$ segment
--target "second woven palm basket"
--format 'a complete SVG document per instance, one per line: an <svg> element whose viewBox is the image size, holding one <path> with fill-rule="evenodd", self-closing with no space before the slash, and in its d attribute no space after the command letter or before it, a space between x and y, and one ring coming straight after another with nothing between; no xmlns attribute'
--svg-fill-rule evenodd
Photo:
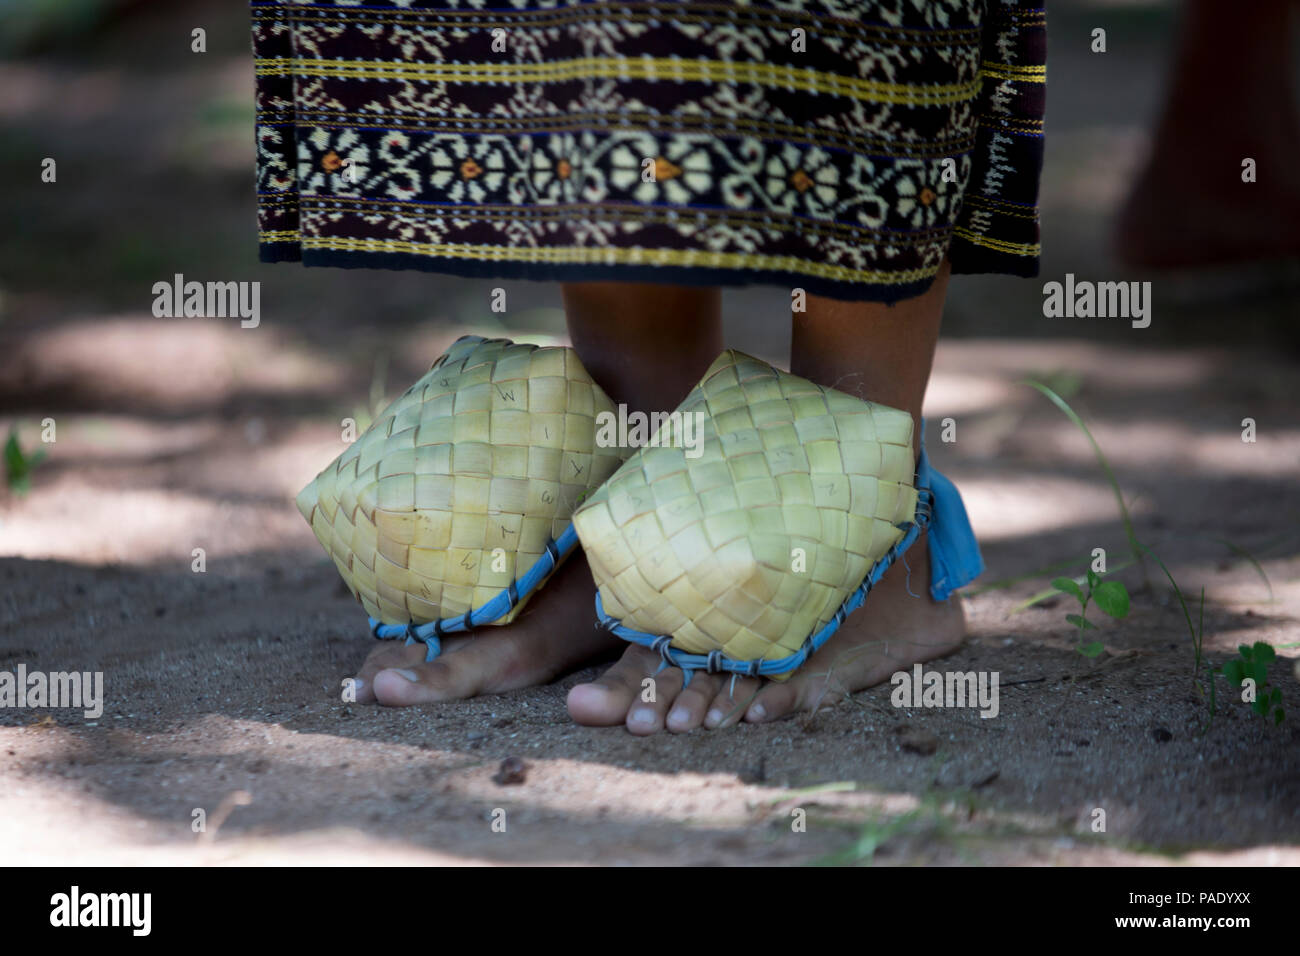
<svg viewBox="0 0 1300 956"><path fill-rule="evenodd" d="M913 421L908 413L818 385L739 352L727 351L714 363L668 422L579 507L572 518L599 589L598 609L614 633L686 655L704 655L712 669L724 669L782 677L809 655L812 638L843 619L846 602L916 537L918 493L914 486ZM684 442L686 415L702 424L702 441Z"/></svg>
<svg viewBox="0 0 1300 956"><path fill-rule="evenodd" d="M621 450L596 446L596 417L614 405L586 371L572 348L549 348L467 336L460 340L299 494L297 504L352 592L370 615L374 636L426 641L432 660L444 633L513 621L528 599L576 544L570 515L582 496L601 484L621 463Z"/></svg>

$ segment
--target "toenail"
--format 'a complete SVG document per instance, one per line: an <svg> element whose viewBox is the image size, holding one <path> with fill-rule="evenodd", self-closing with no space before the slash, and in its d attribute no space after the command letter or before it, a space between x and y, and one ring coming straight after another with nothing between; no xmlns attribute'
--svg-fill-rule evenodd
<svg viewBox="0 0 1300 956"><path fill-rule="evenodd" d="M363 691L366 686L366 681L358 677L354 677L352 680L352 688L355 694Z"/></svg>
<svg viewBox="0 0 1300 956"><path fill-rule="evenodd" d="M653 725L655 718L654 711L649 708L638 708L629 716L629 723L645 726Z"/></svg>
<svg viewBox="0 0 1300 956"><path fill-rule="evenodd" d="M668 719L670 722L680 724L688 721L690 714L687 708L679 706L673 709L670 714Z"/></svg>
<svg viewBox="0 0 1300 956"><path fill-rule="evenodd" d="M719 724L723 721L725 715L721 709L714 708L707 713L706 723L711 726L715 726Z"/></svg>
<svg viewBox="0 0 1300 956"><path fill-rule="evenodd" d="M410 682L419 682L419 677L417 673L408 669L392 669L392 672L397 673Z"/></svg>
<svg viewBox="0 0 1300 956"><path fill-rule="evenodd" d="M765 719L767 715L764 706L760 703L756 703L750 708L748 716L753 721L761 721Z"/></svg>

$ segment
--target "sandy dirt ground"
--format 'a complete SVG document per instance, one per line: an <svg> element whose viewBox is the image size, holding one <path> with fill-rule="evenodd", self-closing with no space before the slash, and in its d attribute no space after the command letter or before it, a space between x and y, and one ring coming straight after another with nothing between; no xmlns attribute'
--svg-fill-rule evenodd
<svg viewBox="0 0 1300 956"><path fill-rule="evenodd" d="M1296 296L1220 283L1209 298L1158 280L1153 327L1138 331L1113 320L1044 320L1041 282L978 277L955 282L926 415L956 421L956 442L930 441L934 462L962 488L989 568L967 597L971 639L939 669L1000 673L1000 714L983 720L975 709L894 708L887 685L815 714L768 725L645 739L572 725L563 698L591 669L542 688L415 710L343 704L339 686L372 648L363 619L291 502L298 489L340 451L340 419L365 416L416 378L457 335L470 331L544 343L565 340L555 287L513 284L508 315L487 311L489 285L430 276L258 266L252 259L250 80L242 7L185 2L167 17L130 19L98 43L2 64L0 172L10 184L46 154L63 157L58 194L7 186L6 204L26 227L0 238L0 429L37 448L42 419L54 418L58 433L26 496L0 493L0 669L103 671L104 713L0 709L0 863L780 864L813 862L1095 864L1300 863L1300 418L1295 347L1261 347L1295 328ZM1062 4L1045 189L1045 278L1068 272L1129 279L1106 256L1107 221L1141 153L1168 42L1140 16L1112 32L1132 45L1104 71L1064 41L1094 14ZM1193 686L1194 649L1183 612L1157 565L1120 572L1135 597L1127 620L1100 622L1101 657L1081 658L1061 599L1020 607L1062 569L1077 574L1097 546L1121 563L1127 544L1114 499L1086 439L1022 379L1052 382L1085 417L1114 469L1141 539L1160 555L1186 595L1204 594L1204 655L1216 665L1255 640L1278 648L1271 674L1290 717L1268 726L1218 682L1216 715ZM190 278L262 281L262 325L242 330L234 319L153 319L151 285L180 271ZM789 350L783 290L741 290L725 299L729 343L780 364ZM211 53L197 60L169 40L195 21L211 27ZM522 783L494 780L507 758L525 762ZM1257 421L1257 442L1241 441L1243 418ZM207 833L192 832L195 810L206 814Z"/></svg>
<svg viewBox="0 0 1300 956"><path fill-rule="evenodd" d="M1218 663L1239 643L1290 644L1272 670L1293 715L1300 712L1292 668L1300 609L1294 468L1300 453L1300 427L1286 366L1209 350L1139 354L1110 347L966 341L943 347L928 414L957 421L956 443L933 443L936 462L962 486L989 563L988 582L1029 573L1027 580L970 596L971 641L941 668L999 672L1001 713L892 707L887 685L805 719L649 740L572 725L562 703L577 674L544 688L409 711L343 704L339 685L371 649L362 617L291 503L294 492L340 448L337 427L275 403L182 426L144 410L154 402L173 409L171 377L140 374L169 364L169 348L204 338L175 387L232 388L245 360L260 381L289 383L309 362L273 334L130 318L125 331L102 319L74 331L82 358L33 331L11 349L0 376L41 375L23 387L40 394L75 387L136 410L59 415L56 449L27 497L6 500L0 515L4 545L0 669L103 671L108 703L97 721L73 711L0 711L0 854L10 860L214 862L305 860L682 863L804 862L843 852L894 862L1076 862L1218 858L1225 852L1300 863L1300 738L1295 717L1274 728L1221 695L1214 721L1192 687L1193 652L1185 621L1165 586L1146 591L1136 567L1122 575L1136 592L1132 616L1098 631L1107 652L1092 663L1076 654L1062 601L1013 612L1052 575L1042 569L1103 547L1118 555L1125 541L1112 498L1083 438L1030 389L1008 384L1066 362L1084 383L1076 397L1124 487L1140 538L1162 556L1185 593L1205 592L1205 652ZM241 790L252 802L234 807L213 841L196 844L191 814L201 807L211 820ZM494 782L500 762L513 756L528 764L523 784ZM1256 444L1242 443L1238 423L1248 413L1265 424ZM455 331L428 331L422 349L433 357ZM204 548L206 572L193 572L192 549ZM807 831L792 831L796 808L807 811ZM1106 833L1092 832L1096 808L1106 812ZM506 832L493 831L495 810L505 810ZM38 365L44 354L61 354L68 364Z"/></svg>

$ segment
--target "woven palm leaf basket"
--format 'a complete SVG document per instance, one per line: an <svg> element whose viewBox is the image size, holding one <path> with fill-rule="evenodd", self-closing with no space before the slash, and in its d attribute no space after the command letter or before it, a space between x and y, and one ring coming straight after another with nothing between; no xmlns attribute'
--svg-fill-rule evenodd
<svg viewBox="0 0 1300 956"><path fill-rule="evenodd" d="M712 365L674 414L574 513L573 521L597 584L597 617L612 633L660 652L664 665L696 670L784 678L808 659L862 603L888 567L929 528L933 595L939 601L982 571L982 562L956 488L931 468L923 450L918 467L913 458L913 420L908 413L818 385L736 351L727 351Z"/></svg>
<svg viewBox="0 0 1300 956"><path fill-rule="evenodd" d="M582 496L605 481L620 465L624 451L596 446L597 415L615 410L610 400L591 378L571 348L540 347L468 335L460 339L297 496L297 505L352 592L368 613L373 636L426 642L430 661L440 652L442 636L484 625L509 623L577 543L570 516Z"/></svg>

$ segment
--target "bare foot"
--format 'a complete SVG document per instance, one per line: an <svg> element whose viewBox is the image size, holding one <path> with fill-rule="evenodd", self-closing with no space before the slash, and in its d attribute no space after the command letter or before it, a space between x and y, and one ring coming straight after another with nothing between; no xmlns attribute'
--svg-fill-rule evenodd
<svg viewBox="0 0 1300 956"><path fill-rule="evenodd" d="M929 597L929 555L924 537L905 554L912 571L909 595L907 566L901 561L887 572L865 602L812 658L783 683L742 677L733 684L731 676L697 673L683 690L683 671L671 667L657 674L660 656L638 645L630 646L620 660L596 682L574 686L568 697L569 713L581 725L608 726L624 723L633 734L648 735L665 729L679 734L703 726L710 729L734 724L742 719L753 723L773 721L796 711L813 710L888 679L895 672L950 653L960 647L965 633L964 613L958 595L938 604ZM643 679L655 677L655 702L642 702Z"/></svg>
<svg viewBox="0 0 1300 956"><path fill-rule="evenodd" d="M358 675L357 700L397 706L460 699L540 685L593 660L613 658L624 643L595 625L595 586L584 555L577 550L508 626L487 626L468 636L445 638L441 656L425 664L426 648L423 643L406 646L403 640L386 641L371 653ZM627 405L630 411L655 411L675 408L723 347L719 289L614 282L566 283L563 291L570 335L588 371L614 401Z"/></svg>
<svg viewBox="0 0 1300 956"><path fill-rule="evenodd" d="M595 587L581 551L574 553L532 599L518 618L507 626L485 626L472 634L444 638L441 656L426 664L426 645L421 642L407 646L403 640L383 640L369 655L356 678L357 701L399 706L454 700L544 684L590 660L615 652L622 643L595 625L594 603Z"/></svg>

